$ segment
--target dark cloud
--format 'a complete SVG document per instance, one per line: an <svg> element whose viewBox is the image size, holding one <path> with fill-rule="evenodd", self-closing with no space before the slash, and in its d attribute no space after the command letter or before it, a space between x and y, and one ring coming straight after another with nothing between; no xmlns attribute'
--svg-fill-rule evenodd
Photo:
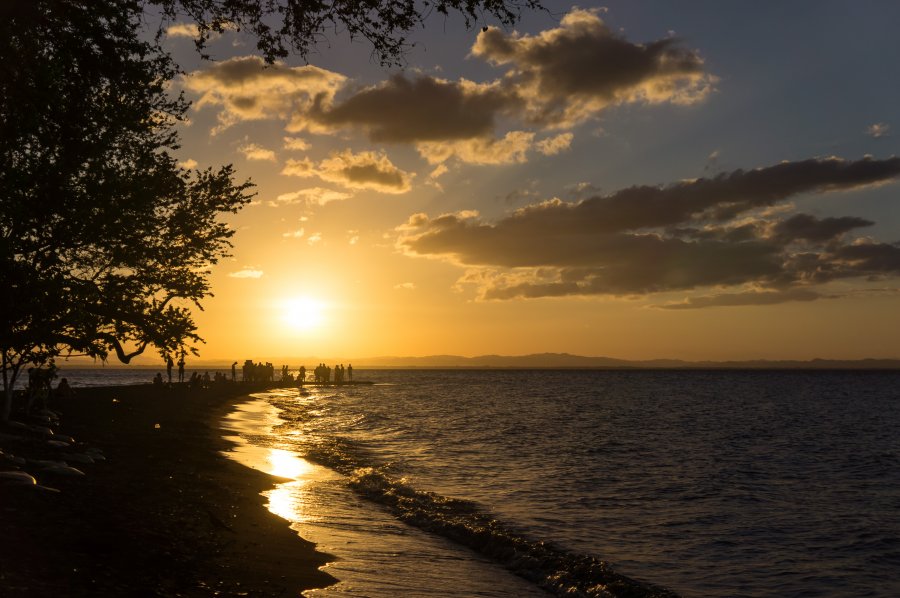
<svg viewBox="0 0 900 598"><path fill-rule="evenodd" d="M826 298L835 298L834 296L821 294L813 290L800 288L781 291L754 291L735 293L728 293L690 297L683 301L663 304L655 307L663 309L694 309L710 307L760 305L769 305L799 301L806 302Z"/></svg>
<svg viewBox="0 0 900 598"><path fill-rule="evenodd" d="M820 243L828 241L856 228L871 226L874 222L855 217L829 217L820 219L808 214L798 214L778 223L774 228L774 234L785 241L803 240Z"/></svg>
<svg viewBox="0 0 900 598"><path fill-rule="evenodd" d="M532 120L543 123L571 125L591 116L611 104L635 101L688 103L700 100L708 94L714 79L704 72L703 62L698 53L680 46L673 37L644 44L632 43L609 29L594 11L574 9L562 19L560 27L533 36L506 33L497 28L488 28L480 33L471 53L496 65L509 65L511 69L506 81L530 102Z"/></svg>
<svg viewBox="0 0 900 598"><path fill-rule="evenodd" d="M841 190L888 182L900 175L900 159L875 160L867 158L856 162L832 159L785 163L750 171L740 170L708 179L681 182L665 187L636 187L574 203L555 199L523 208L494 223L481 221L471 213L449 214L432 219L419 214L405 226L398 244L410 255L444 257L462 265L492 270L495 275L477 280L482 297L494 299L582 294L632 295L709 287L736 287L750 285L786 291L792 286L813 284L841 278L900 273L900 248L893 245L841 241L847 232L873 223L857 217L820 218L800 213L780 220L758 212L800 194ZM741 220L721 222L723 206Z"/></svg>
<svg viewBox="0 0 900 598"><path fill-rule="evenodd" d="M486 86L441 80L425 75L408 78L403 75L397 75L380 85L363 89L331 107L313 112L309 116L323 125L335 127L353 125L364 129L374 142L407 142L457 140L493 135L496 118L520 103L516 96L496 86Z"/></svg>

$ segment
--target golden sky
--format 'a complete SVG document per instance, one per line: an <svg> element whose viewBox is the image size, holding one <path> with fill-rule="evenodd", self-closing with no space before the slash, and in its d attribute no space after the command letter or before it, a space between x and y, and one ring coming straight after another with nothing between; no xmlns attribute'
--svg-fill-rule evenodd
<svg viewBox="0 0 900 598"><path fill-rule="evenodd" d="M404 69L384 69L373 61L365 44L334 37L306 64L296 58L266 68L242 35L228 32L211 44L215 62L201 61L193 52L191 26L175 25L165 42L186 69L177 86L193 101L179 159L198 169L228 163L257 185L255 202L228 221L237 231L233 256L213 268L213 296L197 314L204 359L507 354L560 352L631 359L778 359L900 357L897 275L900 271L897 140L893 133L900 97L893 73L900 45L885 15L869 14L843 3L797 2L787 6L680 5L663 2L613 2L526 16L516 32L491 27L469 31L453 20L432 23L416 36Z"/></svg>

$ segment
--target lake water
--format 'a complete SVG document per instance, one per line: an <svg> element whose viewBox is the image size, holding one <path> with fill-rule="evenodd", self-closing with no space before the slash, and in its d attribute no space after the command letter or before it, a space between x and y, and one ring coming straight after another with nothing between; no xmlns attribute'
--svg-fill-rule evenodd
<svg viewBox="0 0 900 598"><path fill-rule="evenodd" d="M543 589L597 593L583 565L602 559L619 573L691 596L898 596L900 588L900 374L888 372L578 371L382 371L354 372L376 385L336 388L286 389L257 394L225 422L238 445L230 456L280 476L268 494L271 510L291 521L297 532L337 558L325 569L341 581L309 596L543 596Z"/></svg>

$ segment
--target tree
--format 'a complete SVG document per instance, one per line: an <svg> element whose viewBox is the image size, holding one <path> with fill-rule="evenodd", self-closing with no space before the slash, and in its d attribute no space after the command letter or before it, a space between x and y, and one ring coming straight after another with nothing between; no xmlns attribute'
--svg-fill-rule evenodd
<svg viewBox="0 0 900 598"><path fill-rule="evenodd" d="M185 16L198 26L199 34L196 44L201 55L211 35L221 33L229 28L248 33L256 38L258 49L267 62L286 57L292 50L306 59L313 48L325 39L325 32L329 29L346 31L352 38L362 38L371 43L374 53L382 64L399 64L407 47L406 33L423 24L433 12L445 16L453 12L461 14L468 28L488 15L507 26L513 25L518 19L522 10L543 8L539 0L291 0L145 0L147 4L157 7L167 19L173 20Z"/></svg>
<svg viewBox="0 0 900 598"><path fill-rule="evenodd" d="M232 167L187 172L170 153L179 146L172 124L183 117L187 104L167 89L178 68L156 45L140 39L141 5L133 0L26 0L4 4L0 12L0 273L3 287L0 302L0 342L5 400L2 416L8 418L14 384L25 365L44 365L64 351L104 358L112 351L125 364L152 345L163 355L183 349L188 342L200 340L189 307L209 295L208 267L227 255L233 233L219 217L236 211L249 200L248 183L235 184Z"/></svg>
<svg viewBox="0 0 900 598"><path fill-rule="evenodd" d="M264 58L270 63L293 50L305 58L330 26L369 40L382 63L398 63L407 45L404 35L433 13L460 12L469 26L486 13L509 26L522 8L540 8L538 0L365 0L22 0L0 2L0 276L0 348L5 399L1 417L8 418L14 385L25 365L45 365L64 352L106 358L111 351L124 363L153 346L163 355L185 350L187 343L200 340L189 307L209 295L208 268L227 254L233 232L219 218L249 202L249 183L235 184L232 167L191 172L179 167L169 152L179 147L173 124L182 119L188 104L167 90L179 68L159 46L162 25L153 42L141 37L144 19L154 11L168 21L186 15L198 25L200 52L212 33L232 28L252 33Z"/></svg>

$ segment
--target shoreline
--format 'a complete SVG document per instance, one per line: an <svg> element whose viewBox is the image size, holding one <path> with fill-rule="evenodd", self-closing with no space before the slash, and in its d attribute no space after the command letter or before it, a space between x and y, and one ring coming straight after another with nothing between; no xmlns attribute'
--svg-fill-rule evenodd
<svg viewBox="0 0 900 598"><path fill-rule="evenodd" d="M261 492L273 488L272 476L240 464L222 454L233 446L221 426L224 417L249 398L249 394L272 386L239 383L198 390L160 388L149 385L79 388L74 399L50 407L62 413L59 432L102 451L107 461L77 466L87 475L68 477L39 476L38 483L61 490L58 494L31 487L0 486L0 585L7 596L85 596L110 595L167 596L297 596L304 590L327 586L337 581L319 568L333 559L290 529L290 523L269 512ZM7 453L16 451L5 440L0 444Z"/></svg>

